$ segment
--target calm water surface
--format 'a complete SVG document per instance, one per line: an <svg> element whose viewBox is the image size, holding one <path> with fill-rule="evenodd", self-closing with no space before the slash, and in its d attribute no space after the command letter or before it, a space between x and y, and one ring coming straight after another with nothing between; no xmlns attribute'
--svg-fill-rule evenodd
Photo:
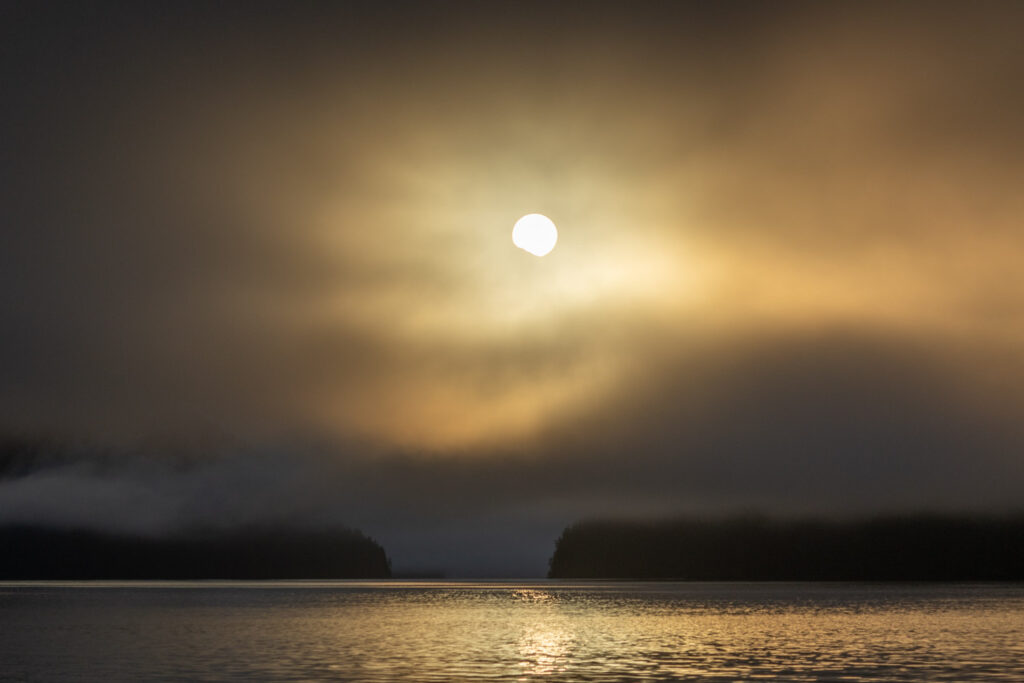
<svg viewBox="0 0 1024 683"><path fill-rule="evenodd" d="M625 681L770 679L791 681L996 680L1024 681L1024 585L940 585L609 583L519 582L293 582L247 583L62 583L0 584L0 678L7 680L341 680L364 681L539 680Z"/></svg>

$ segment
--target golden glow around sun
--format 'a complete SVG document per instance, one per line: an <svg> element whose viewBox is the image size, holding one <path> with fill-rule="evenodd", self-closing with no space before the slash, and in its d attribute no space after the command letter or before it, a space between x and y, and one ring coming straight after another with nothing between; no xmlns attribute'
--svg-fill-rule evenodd
<svg viewBox="0 0 1024 683"><path fill-rule="evenodd" d="M513 243L518 247L536 256L541 257L549 253L554 247L557 241L557 230L553 222L545 216L535 213L523 216L515 224L513 228Z"/></svg>

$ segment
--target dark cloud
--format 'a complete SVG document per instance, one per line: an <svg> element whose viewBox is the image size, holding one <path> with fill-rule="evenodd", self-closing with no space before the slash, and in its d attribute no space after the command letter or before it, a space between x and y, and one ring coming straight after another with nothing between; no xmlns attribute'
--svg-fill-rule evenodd
<svg viewBox="0 0 1024 683"><path fill-rule="evenodd" d="M488 572L539 571L555 531L578 515L760 507L783 512L852 512L882 509L1008 507L1018 504L1024 287L1020 287L1023 134L1019 4L642 3L476 5L348 3L344 7L11 5L3 9L0 194L0 430L100 449L24 457L0 487L3 518L159 530L205 521L228 524L267 514L308 523L348 523L378 536L401 564ZM543 260L524 260L508 241L512 222L532 210L550 214L561 228L559 247Z"/></svg>
<svg viewBox="0 0 1024 683"><path fill-rule="evenodd" d="M384 452L365 446L310 445L258 449L240 445L149 447L143 452L46 458L47 451L22 458L41 467L24 467L0 485L0 518L157 533L197 525L230 525L271 521L305 525L356 524L385 544L399 569L434 569L473 574L540 573L559 529L576 518L612 514L635 516L689 512L716 514L749 507L784 514L846 515L909 510L1002 511L1018 506L1024 471L1018 457L1024 438L1019 425L974 402L969 391L934 368L944 360L900 341L833 333L694 354L662 376L522 450L511 448L454 455Z"/></svg>

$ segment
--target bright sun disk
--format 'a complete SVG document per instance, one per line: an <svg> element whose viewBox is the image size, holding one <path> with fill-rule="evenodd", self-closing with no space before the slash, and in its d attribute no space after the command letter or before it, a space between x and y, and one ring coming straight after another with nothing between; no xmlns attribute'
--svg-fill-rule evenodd
<svg viewBox="0 0 1024 683"><path fill-rule="evenodd" d="M557 230L553 222L544 215L534 213L523 216L514 224L512 237L514 245L538 257L548 254L554 247L557 241Z"/></svg>

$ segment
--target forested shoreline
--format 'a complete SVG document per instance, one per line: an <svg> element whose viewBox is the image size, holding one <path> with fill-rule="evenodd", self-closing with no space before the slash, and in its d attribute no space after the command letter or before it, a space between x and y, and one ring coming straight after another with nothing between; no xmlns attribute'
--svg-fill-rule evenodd
<svg viewBox="0 0 1024 683"><path fill-rule="evenodd" d="M390 578L390 564L383 547L358 531L346 529L324 530L302 530L275 528L250 528L228 531L198 531L162 537L133 536L86 530L73 530L31 526L9 526L0 528L0 580L181 579L309 579Z"/></svg>
<svg viewBox="0 0 1024 683"><path fill-rule="evenodd" d="M1024 515L997 517L970 517L919 515L882 517L852 521L798 520L782 521L756 517L741 517L714 520L682 519L651 521L592 520L571 525L561 534L550 562L549 578L724 580L747 581L798 580L881 581L1024 581Z"/></svg>

